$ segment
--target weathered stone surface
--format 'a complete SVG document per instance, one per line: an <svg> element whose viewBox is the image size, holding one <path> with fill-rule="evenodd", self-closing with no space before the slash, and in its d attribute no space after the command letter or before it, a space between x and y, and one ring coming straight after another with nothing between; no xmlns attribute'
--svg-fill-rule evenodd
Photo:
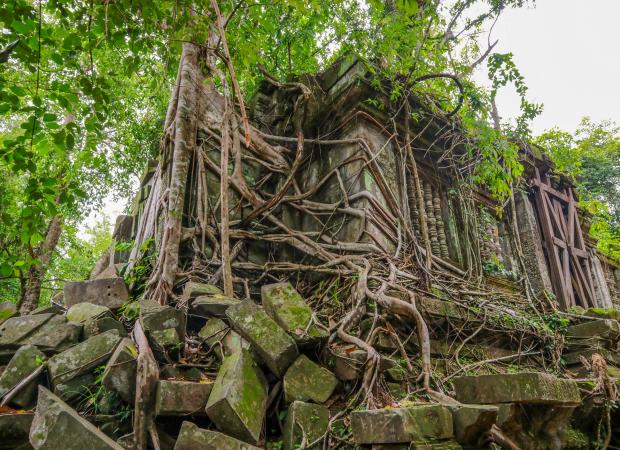
<svg viewBox="0 0 620 450"><path fill-rule="evenodd" d="M95 318L103 317L105 316L112 317L111 311L108 307L96 304L86 302L82 302L74 305L69 308L66 314L66 317L68 321L80 323L84 323L90 319Z"/></svg>
<svg viewBox="0 0 620 450"><path fill-rule="evenodd" d="M307 449L319 449L323 448L322 441L312 446L309 445L323 436L327 431L329 423L329 411L327 407L320 405L295 401L289 407L283 431L283 446L284 450L291 450L300 448L305 434Z"/></svg>
<svg viewBox="0 0 620 450"><path fill-rule="evenodd" d="M36 411L30 431L30 443L35 449L56 450L82 450L86 448L90 450L121 450L123 448L90 423L78 415L74 410L44 387L39 386L38 401Z"/></svg>
<svg viewBox="0 0 620 450"><path fill-rule="evenodd" d="M203 379L203 374L198 368L194 367L185 368L183 367L175 367L174 364L165 364L162 366L160 366L160 379L173 379L179 381L193 381L197 382Z"/></svg>
<svg viewBox="0 0 620 450"><path fill-rule="evenodd" d="M150 332L150 340L153 351L159 360L177 360L179 357L181 348L183 344L175 328L168 328L161 330L155 330Z"/></svg>
<svg viewBox="0 0 620 450"><path fill-rule="evenodd" d="M125 337L127 336L127 332L125 328L121 322L111 317L98 317L87 320L84 324L83 331L83 338L87 339L95 335L100 334L106 331L114 330L118 331L119 335Z"/></svg>
<svg viewBox="0 0 620 450"><path fill-rule="evenodd" d="M49 305L41 306L35 309L30 313L31 315L42 314L63 314L65 311L62 307L55 304L51 304Z"/></svg>
<svg viewBox="0 0 620 450"><path fill-rule="evenodd" d="M475 444L481 435L490 430L491 426L496 423L498 412L498 407L489 405L462 405L451 407L453 415L453 423L456 440L461 444Z"/></svg>
<svg viewBox="0 0 620 450"><path fill-rule="evenodd" d="M434 439L450 439L453 435L453 428L452 415L448 407L441 405L422 404L406 408L396 408L362 411L355 411L351 413L351 424L354 441L359 444L377 444L404 443L415 441Z"/></svg>
<svg viewBox="0 0 620 450"><path fill-rule="evenodd" d="M580 403L580 397L577 385L573 380L561 379L547 374L532 372L525 372L521 373L455 377L454 383L457 400L464 403L512 403L510 402L541 404L575 405Z"/></svg>
<svg viewBox="0 0 620 450"><path fill-rule="evenodd" d="M617 341L620 336L620 324L618 321L610 319L602 319L598 320L592 320L576 325L568 327L566 334L567 338L572 339L585 339L593 337L599 337L613 341Z"/></svg>
<svg viewBox="0 0 620 450"><path fill-rule="evenodd" d="M265 415L267 396L267 383L262 372L247 350L242 350L226 358L220 367L218 374L206 407L207 416L216 424L218 429L234 437L254 444L259 440Z"/></svg>
<svg viewBox="0 0 620 450"><path fill-rule="evenodd" d="M311 400L317 403L323 403L327 401L335 389L338 383L337 378L328 370L320 366L312 361L304 355L300 355L287 371L283 379L285 398L286 402L292 402L296 400L303 401Z"/></svg>
<svg viewBox="0 0 620 450"><path fill-rule="evenodd" d="M204 317L226 317L226 311L229 307L241 303L241 300L236 299L219 294L213 294L215 295L201 296L195 299L192 303L191 310L193 314Z"/></svg>
<svg viewBox="0 0 620 450"><path fill-rule="evenodd" d="M326 361L327 365L333 372L340 381L352 381L360 377L363 372L363 367L367 359L367 355L366 351L358 349L352 346L336 346L327 354ZM395 362L389 358L381 357L379 365L380 371L384 371L396 366Z"/></svg>
<svg viewBox="0 0 620 450"><path fill-rule="evenodd" d="M0 414L0 450L28 449L32 448L29 442L29 431L34 417L34 413L23 413L19 414Z"/></svg>
<svg viewBox="0 0 620 450"><path fill-rule="evenodd" d="M152 332L157 330L161 331L170 328L175 328L180 340L184 340L185 334L185 314L180 310L170 306L162 306L149 302L140 302L140 315L141 315L145 331L148 335Z"/></svg>
<svg viewBox="0 0 620 450"><path fill-rule="evenodd" d="M233 328L251 344L253 349L272 372L281 378L290 365L294 362L298 355L298 349L293 339L274 321L266 314L264 310L250 301L245 301L237 305L231 307L227 310L226 314Z"/></svg>
<svg viewBox="0 0 620 450"><path fill-rule="evenodd" d="M133 342L129 339L125 337L118 345L108 362L102 377L103 384L109 389L118 393L121 398L130 404L134 401L135 395L136 367L136 361L138 352Z"/></svg>
<svg viewBox="0 0 620 450"><path fill-rule="evenodd" d="M50 382L54 387L61 383L64 383L96 367L108 359L121 339L117 331L112 330L92 337L85 341L67 350L52 357L48 362L48 368L50 376Z"/></svg>
<svg viewBox="0 0 620 450"><path fill-rule="evenodd" d="M9 319L0 326L0 349L16 349L23 345L31 344L37 346L42 350L52 352L61 351L73 345L77 342L82 331L82 326L78 324L68 323L65 317L49 313L47 314L41 314L16 317Z"/></svg>
<svg viewBox="0 0 620 450"><path fill-rule="evenodd" d="M189 300L194 299L201 296L206 296L218 294L222 294L222 291L216 286L211 284L195 282L188 282L184 287L182 296L185 300Z"/></svg>
<svg viewBox="0 0 620 450"><path fill-rule="evenodd" d="M1 324L10 318L16 316L18 313L17 308L15 303L11 302L2 302L0 305L0 324Z"/></svg>
<svg viewBox="0 0 620 450"><path fill-rule="evenodd" d="M31 345L27 345L21 347L15 354L0 377L0 396L3 396L25 378L37 369L46 360L46 356L36 347ZM37 379L21 390L11 401L12 404L22 409L27 409L32 403L36 394Z"/></svg>
<svg viewBox="0 0 620 450"><path fill-rule="evenodd" d="M78 401L91 393L97 378L93 370L82 374L75 377L59 383L54 386L54 393L64 401L71 403Z"/></svg>
<svg viewBox="0 0 620 450"><path fill-rule="evenodd" d="M130 299L127 287L123 278L119 277L114 278L100 279L81 281L65 282L64 289L65 304L70 307L78 303L85 302L92 303L105 306L111 309L117 309Z"/></svg>
<svg viewBox="0 0 620 450"><path fill-rule="evenodd" d="M590 317L608 319L620 320L620 309L614 308L590 308L585 311L584 315Z"/></svg>
<svg viewBox="0 0 620 450"><path fill-rule="evenodd" d="M250 348L250 344L228 326L223 320L216 318L211 318L199 332L199 336L204 339L207 344L211 347L220 343L222 346L223 353L227 356L243 348L248 349Z"/></svg>
<svg viewBox="0 0 620 450"><path fill-rule="evenodd" d="M259 450L259 448L226 435L215 431L202 429L193 423L185 421L182 425L174 450Z"/></svg>
<svg viewBox="0 0 620 450"><path fill-rule="evenodd" d="M207 402L213 387L213 382L198 382L184 381L160 380L157 387L156 396L156 414L162 416L205 415Z"/></svg>
<svg viewBox="0 0 620 450"><path fill-rule="evenodd" d="M113 264L108 266L104 269L98 274L94 277L93 278L91 274L91 279L107 279L119 277L117 266L119 266L119 264Z"/></svg>
<svg viewBox="0 0 620 450"><path fill-rule="evenodd" d="M266 285L262 286L261 291L262 304L266 313L280 325L283 329L291 334L298 343L312 342L321 339L327 338L327 331L317 326L313 321L313 314L312 310L289 282Z"/></svg>

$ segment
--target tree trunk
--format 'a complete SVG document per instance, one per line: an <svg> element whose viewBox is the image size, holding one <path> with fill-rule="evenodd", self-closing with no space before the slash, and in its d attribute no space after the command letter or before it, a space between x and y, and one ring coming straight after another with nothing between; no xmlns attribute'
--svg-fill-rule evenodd
<svg viewBox="0 0 620 450"><path fill-rule="evenodd" d="M62 228L61 220L59 216L54 216L49 223L45 239L40 245L35 253L35 257L37 257L40 263L30 266L28 274L28 279L22 301L19 308L20 314L24 315L29 313L38 306L42 283L50 263L51 257L57 246L60 236Z"/></svg>
<svg viewBox="0 0 620 450"><path fill-rule="evenodd" d="M198 64L199 47L192 43L184 43L181 61L178 98L175 114L175 132L174 136L170 185L168 193L168 202L162 252L164 256L162 267L162 280L164 290L172 289L178 268L179 250L184 204L184 200L190 156L195 147L197 122L196 112L198 108L198 98L201 92L203 77Z"/></svg>

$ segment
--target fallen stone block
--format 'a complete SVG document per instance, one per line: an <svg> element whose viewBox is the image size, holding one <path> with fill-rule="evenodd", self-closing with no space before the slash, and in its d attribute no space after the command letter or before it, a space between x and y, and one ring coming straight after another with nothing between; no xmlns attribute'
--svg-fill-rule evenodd
<svg viewBox="0 0 620 450"><path fill-rule="evenodd" d="M298 349L293 339L274 321L266 314L264 310L250 301L245 301L237 305L231 307L227 310L226 314L233 328L252 345L253 349L272 372L279 377L282 377L290 365L294 362L298 355Z"/></svg>
<svg viewBox="0 0 620 450"><path fill-rule="evenodd" d="M15 303L11 302L2 302L0 305L0 324L1 324L10 318L18 315L17 307Z"/></svg>
<svg viewBox="0 0 620 450"><path fill-rule="evenodd" d="M610 319L600 319L596 320L592 320L576 325L568 327L566 333L567 342L585 340L596 337L608 340L616 343L620 337L620 324L618 321Z"/></svg>
<svg viewBox="0 0 620 450"><path fill-rule="evenodd" d="M452 414L447 406L432 404L421 404L405 408L395 408L361 411L352 411L351 416L351 424L354 441L358 444L376 444L407 443L412 441L449 439L453 437L453 429Z"/></svg>
<svg viewBox="0 0 620 450"><path fill-rule="evenodd" d="M239 304L241 300L225 296L221 294L216 294L208 296L201 296L195 299L191 304L191 310L192 314L202 317L225 317L227 309L232 306Z"/></svg>
<svg viewBox="0 0 620 450"><path fill-rule="evenodd" d="M64 383L96 367L106 361L111 355L121 339L117 331L112 330L92 337L85 341L69 349L50 358L48 362L48 369L52 386L56 387L59 384Z"/></svg>
<svg viewBox="0 0 620 450"><path fill-rule="evenodd" d="M185 421L182 425L174 450L259 450L259 448L226 435L215 431L203 429L191 422Z"/></svg>
<svg viewBox="0 0 620 450"><path fill-rule="evenodd" d="M158 304L150 302L140 302L140 314L145 331L148 337L154 331L160 331L175 327L180 340L184 342L185 336L185 327L186 325L184 312L171 306L162 306Z"/></svg>
<svg viewBox="0 0 620 450"><path fill-rule="evenodd" d="M53 314L40 314L36 315L29 315L11 318L4 322L0 327L0 350L5 350L16 349L23 345L31 344L36 346L44 352L57 352L62 351L76 344L82 332L82 325L68 322L65 317Z"/></svg>
<svg viewBox="0 0 620 450"><path fill-rule="evenodd" d="M86 448L90 450L123 450L123 448L86 420L59 398L42 386L39 386L37 407L29 434L30 443L37 450L82 450Z"/></svg>
<svg viewBox="0 0 620 450"><path fill-rule="evenodd" d="M295 401L289 406L283 431L283 450L292 450L301 447L305 434L306 444L306 449L323 449L323 444L322 440L313 445L309 445L325 435L328 429L330 415L328 408L322 405L307 403L300 401Z"/></svg>
<svg viewBox="0 0 620 450"><path fill-rule="evenodd" d="M181 349L185 343L180 340L177 330L174 328L168 328L163 330L157 330L151 331L149 336L150 338L152 350L157 358L162 361L173 361L179 359Z"/></svg>
<svg viewBox="0 0 620 450"><path fill-rule="evenodd" d="M30 314L31 315L42 314L63 314L65 313L65 309L64 309L60 306L55 304L51 304L49 305L41 306L33 310Z"/></svg>
<svg viewBox="0 0 620 450"><path fill-rule="evenodd" d="M293 287L289 282L266 285L262 286L261 291L262 304L265 312L281 326L286 331L292 335L298 344L313 343L327 338L328 332L314 323L312 309L305 302L301 296Z"/></svg>
<svg viewBox="0 0 620 450"><path fill-rule="evenodd" d="M191 300L201 296L207 296L211 295L222 294L222 291L216 286L211 284L196 282L189 282L185 284L182 296L183 300Z"/></svg>
<svg viewBox="0 0 620 450"><path fill-rule="evenodd" d="M66 314L67 320L71 322L84 323L93 318L109 317L113 317L110 308L100 305L86 302L82 302L74 305L69 308Z"/></svg>
<svg viewBox="0 0 620 450"><path fill-rule="evenodd" d="M310 400L317 403L324 403L329 399L337 386L338 382L337 378L328 370L320 366L312 361L304 355L300 355L294 363L288 369L283 379L283 384L286 402L292 402L296 400L302 401L306 401Z"/></svg>
<svg viewBox="0 0 620 450"><path fill-rule="evenodd" d="M485 404L502 403L530 403L535 404L576 405L580 403L580 397L577 383L572 380L557 378L548 374L532 372L525 372L521 373L455 377L454 384L457 400L463 403Z"/></svg>
<svg viewBox="0 0 620 450"><path fill-rule="evenodd" d="M20 347L8 364L0 377L0 397L4 395L43 364L46 359L45 354L40 351L37 347L30 345ZM21 409L27 409L32 405L36 393L37 379L35 379L26 386L12 399L10 403Z"/></svg>
<svg viewBox="0 0 620 450"><path fill-rule="evenodd" d="M268 389L266 380L262 372L247 350L242 350L226 358L220 368L206 407L207 414L219 430L241 440L255 444L259 440L265 415Z"/></svg>
<svg viewBox="0 0 620 450"><path fill-rule="evenodd" d="M136 370L138 352L133 342L126 338L121 341L108 361L106 368L102 376L102 383L109 389L116 392L122 399L131 404L133 403L135 396Z"/></svg>
<svg viewBox="0 0 620 450"><path fill-rule="evenodd" d="M213 382L195 382L187 381L159 380L156 393L156 415L163 416L205 415L206 411L205 409L213 387Z"/></svg>
<svg viewBox="0 0 620 450"><path fill-rule="evenodd" d="M221 344L224 355L227 356L243 348L248 349L250 348L250 344L246 341L237 333L230 328L223 320L216 318L211 318L199 332L199 336L211 347L215 345Z"/></svg>
<svg viewBox="0 0 620 450"><path fill-rule="evenodd" d="M65 402L72 403L79 401L85 397L90 395L93 387L97 381L97 377L92 369L91 371L81 374L75 377L56 384L53 389L54 393Z"/></svg>
<svg viewBox="0 0 620 450"><path fill-rule="evenodd" d="M65 305L70 307L78 303L86 302L108 307L113 310L119 308L129 300L129 293L127 287L123 278L120 277L101 279L83 281L65 282L64 291Z"/></svg>
<svg viewBox="0 0 620 450"><path fill-rule="evenodd" d="M30 412L26 412L22 413L9 414L5 413L0 415L0 450L8 450L23 449L25 450L31 448L29 441L29 431L35 414Z"/></svg>
<svg viewBox="0 0 620 450"><path fill-rule="evenodd" d="M121 264L115 264L107 266L105 269L104 268L101 272L91 279L108 279L115 278L119 277L119 273L118 268Z"/></svg>
<svg viewBox="0 0 620 450"><path fill-rule="evenodd" d="M83 338L87 339L95 335L100 334L107 331L114 330L118 331L119 335L125 337L127 336L127 332L125 328L121 322L111 317L100 317L98 318L93 318L88 320L84 323L83 332Z"/></svg>
<svg viewBox="0 0 620 450"><path fill-rule="evenodd" d="M481 435L489 431L496 422L498 413L498 407L489 405L460 405L451 407L453 416L453 422L456 441L461 444L476 444Z"/></svg>
<svg viewBox="0 0 620 450"><path fill-rule="evenodd" d="M197 368L193 367L185 368L180 367L176 367L172 364L165 364L160 367L160 379L165 379L163 380L171 379L179 381L200 381L203 379L203 375L201 371Z"/></svg>

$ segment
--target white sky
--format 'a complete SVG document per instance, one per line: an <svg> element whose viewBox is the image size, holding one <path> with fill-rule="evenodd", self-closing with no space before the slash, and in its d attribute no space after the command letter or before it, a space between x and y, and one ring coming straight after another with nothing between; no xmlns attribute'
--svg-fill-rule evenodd
<svg viewBox="0 0 620 450"><path fill-rule="evenodd" d="M492 41L500 39L494 51L502 53L512 52L516 63L529 89L529 100L544 104L544 112L531 124L535 135L547 129L556 126L572 132L583 116L589 116L596 121L611 119L620 124L620 0L537 0L535 7L504 11L492 33ZM498 96L498 108L501 116L508 118L518 114L519 99L506 87ZM480 82L487 81L486 64L481 64L475 78Z"/></svg>
<svg viewBox="0 0 620 450"><path fill-rule="evenodd" d="M493 51L503 53L512 52L516 63L529 88L528 100L544 104L544 112L531 124L535 135L555 125L567 131L573 131L583 116L589 116L596 121L610 119L620 123L620 0L537 0L535 7L505 11L493 29L492 40L499 39L499 43ZM498 109L502 117L509 118L519 115L519 101L512 89L508 87L499 92L498 99ZM111 218L113 223L116 216L122 212L125 204L107 199L102 211L91 214L85 221L85 225L93 225L104 213ZM486 64L481 64L474 77L479 83L488 85ZM484 46L486 42L486 35L481 37Z"/></svg>

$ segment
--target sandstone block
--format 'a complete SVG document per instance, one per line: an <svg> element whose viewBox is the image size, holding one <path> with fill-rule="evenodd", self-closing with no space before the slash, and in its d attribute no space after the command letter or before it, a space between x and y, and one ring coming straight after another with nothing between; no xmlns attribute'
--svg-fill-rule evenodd
<svg viewBox="0 0 620 450"><path fill-rule="evenodd" d="M147 302L141 302L140 307L140 313L146 334L149 335L154 331L160 331L175 327L180 340L184 342L185 334L185 314L180 310L170 306L162 306L155 303Z"/></svg>
<svg viewBox="0 0 620 450"><path fill-rule="evenodd" d="M16 450L14 449L24 450L32 448L29 443L29 431L34 417L34 413L23 413L19 414L0 414L0 449L3 450Z"/></svg>
<svg viewBox="0 0 620 450"><path fill-rule="evenodd" d="M48 362L48 369L52 386L56 387L59 384L64 383L96 367L108 359L121 339L117 331L112 330L92 337L85 341L67 350L52 357Z"/></svg>
<svg viewBox="0 0 620 450"><path fill-rule="evenodd" d="M283 432L283 446L284 450L292 450L301 447L305 432L306 444L306 450L319 449L323 448L322 441L312 446L310 444L322 437L327 431L329 423L329 411L326 406L296 401L289 406Z"/></svg>
<svg viewBox="0 0 620 450"><path fill-rule="evenodd" d="M279 377L282 377L290 365L294 362L298 355L298 349L293 339L274 321L266 314L264 310L250 301L246 301L231 307L227 310L226 314L233 328L252 345L253 350L257 353L270 370Z"/></svg>
<svg viewBox="0 0 620 450"><path fill-rule="evenodd" d="M283 379L285 398L286 402L292 402L296 400L302 401L306 401L310 400L317 403L323 403L327 401L335 389L338 383L337 378L328 370L320 366L312 361L304 355L300 355L287 371Z"/></svg>
<svg viewBox="0 0 620 450"><path fill-rule="evenodd" d="M83 332L83 338L87 339L95 335L100 334L106 331L115 330L120 334L118 335L125 337L127 336L127 332L125 328L121 322L111 317L100 317L98 318L93 318L88 320L84 323Z"/></svg>
<svg viewBox="0 0 620 450"><path fill-rule="evenodd" d="M191 300L201 296L206 296L218 294L222 294L222 291L216 286L211 284L196 282L188 282L184 287L182 297L187 300Z"/></svg>
<svg viewBox="0 0 620 450"><path fill-rule="evenodd" d="M312 310L289 282L266 285L262 286L261 291L262 306L267 314L279 324L282 328L293 336L298 343L313 342L318 340L327 338L327 331L317 326L313 321L313 314Z"/></svg>
<svg viewBox="0 0 620 450"><path fill-rule="evenodd" d="M220 343L223 351L226 356L230 355L236 351L243 349L241 348L249 349L250 345L237 333L230 328L223 320L216 318L211 318L199 332L199 336L204 339L207 344L211 347Z"/></svg>
<svg viewBox="0 0 620 450"><path fill-rule="evenodd" d="M150 340L153 351L158 359L165 361L170 360L178 360L181 349L184 344L181 340L176 329L174 327L161 330L155 330L150 332Z"/></svg>
<svg viewBox="0 0 620 450"><path fill-rule="evenodd" d="M214 422L218 429L238 439L255 444L259 440L265 415L268 387L264 375L247 350L242 350L226 358L220 367L217 377L207 404L206 411L210 419Z"/></svg>
<svg viewBox="0 0 620 450"><path fill-rule="evenodd" d="M41 350L47 352L57 352L62 351L72 346L77 343L82 332L82 325L73 323L67 322L65 317L50 313L46 314L41 314L16 317L9 319L0 326L0 350L5 350L16 349L23 345L31 344L36 346Z"/></svg>
<svg viewBox="0 0 620 450"><path fill-rule="evenodd" d="M213 386L213 382L201 382L166 380L160 380L156 392L156 415L162 416L205 415L205 409Z"/></svg>
<svg viewBox="0 0 620 450"><path fill-rule="evenodd" d="M5 369L0 376L0 396L4 396L7 393L21 381L37 369L45 361L46 357L37 347L31 345L27 345L20 348L15 354ZM36 391L37 380L35 379L12 399L10 403L21 409L27 409L33 403Z"/></svg>
<svg viewBox="0 0 620 450"><path fill-rule="evenodd" d="M82 302L74 305L69 308L66 314L67 320L71 322L84 323L90 319L104 317L112 317L111 311L108 307L96 304L86 302Z"/></svg>
<svg viewBox="0 0 620 450"><path fill-rule="evenodd" d="M351 424L354 441L358 444L379 444L406 443L415 441L453 438L453 428L452 415L448 407L435 404L421 404L406 408L396 408L362 411L355 411L351 413Z"/></svg>
<svg viewBox="0 0 620 450"><path fill-rule="evenodd" d="M560 379L548 374L532 372L519 373L455 377L454 383L457 400L464 403L521 403L567 405L576 405L580 403L579 391L575 381L566 379Z"/></svg>
<svg viewBox="0 0 620 450"><path fill-rule="evenodd" d="M174 448L174 450L259 450L259 448L226 435L215 431L202 429L193 423L187 421L182 424L180 432Z"/></svg>
<svg viewBox="0 0 620 450"><path fill-rule="evenodd" d="M136 361L138 352L133 342L129 339L125 337L118 345L108 362L102 377L103 384L109 389L118 393L122 399L131 404L134 402L135 395L136 369L137 365Z"/></svg>
<svg viewBox="0 0 620 450"><path fill-rule="evenodd" d="M100 279L81 281L66 282L64 286L64 292L65 304L70 307L78 303L85 302L91 303L107 307L111 309L117 309L130 299L127 287L123 278L119 277L114 278Z"/></svg>
<svg viewBox="0 0 620 450"><path fill-rule="evenodd" d="M617 341L620 336L620 324L618 321L610 319L601 319L597 320L592 320L576 325L567 328L566 335L569 340L574 339L585 339L595 337L599 337L613 341Z"/></svg>
<svg viewBox="0 0 620 450"><path fill-rule="evenodd" d="M498 407L489 405L463 405L459 406L451 407L453 415L453 423L456 440L461 444L475 444L481 435L490 430L492 426L496 422L498 413Z"/></svg>
<svg viewBox="0 0 620 450"><path fill-rule="evenodd" d="M60 449L67 450L82 450L87 448L91 450L121 450L123 448L86 420L78 415L78 413L44 387L39 385L38 401L35 415L30 430L29 439L32 446L37 450L56 450Z"/></svg>
<svg viewBox="0 0 620 450"><path fill-rule="evenodd" d="M192 313L202 317L226 317L226 311L229 307L241 303L241 300L225 296L221 294L213 294L215 295L201 296L192 301L191 308Z"/></svg>

